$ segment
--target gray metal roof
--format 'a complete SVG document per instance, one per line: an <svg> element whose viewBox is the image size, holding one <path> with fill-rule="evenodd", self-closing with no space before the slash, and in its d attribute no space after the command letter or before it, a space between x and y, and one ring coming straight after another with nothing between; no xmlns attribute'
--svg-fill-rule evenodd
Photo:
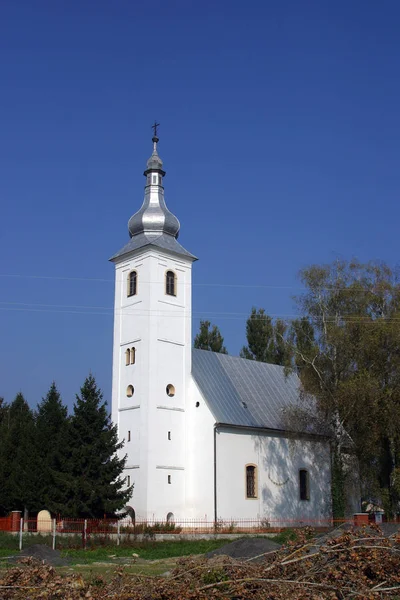
<svg viewBox="0 0 400 600"><path fill-rule="evenodd" d="M217 422L240 426L257 427L280 430L288 430L283 417L284 409L293 406L299 405L300 395L300 382L298 376L293 373L286 375L284 367L254 361L204 350L192 349L192 374Z"/></svg>
<svg viewBox="0 0 400 600"><path fill-rule="evenodd" d="M131 238L129 242L119 251L110 258L110 261L114 261L135 250L148 246L154 246L173 253L179 255L196 260L198 259L186 250L173 236L164 233L156 235L151 235L144 233L139 233Z"/></svg>

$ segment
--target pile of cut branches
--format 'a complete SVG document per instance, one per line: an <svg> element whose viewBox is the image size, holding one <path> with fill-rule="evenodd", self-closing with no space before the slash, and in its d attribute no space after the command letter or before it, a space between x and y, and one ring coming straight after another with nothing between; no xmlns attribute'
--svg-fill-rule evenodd
<svg viewBox="0 0 400 600"><path fill-rule="evenodd" d="M305 534L277 551L270 552L263 556L240 561L222 555L211 559L192 557L180 560L177 566L168 577L149 577L127 574L123 568L117 570L111 583L99 579L94 583L84 582L80 576L73 575L62 577L51 567L32 563L10 570L0 582L0 599L5 600L21 600L54 599L79 600L83 598L95 600L177 600L228 599L277 600L288 599L301 600L334 599L375 600L379 598L400 597L400 534L385 538L379 528L364 530L349 530L338 535L309 539Z"/></svg>

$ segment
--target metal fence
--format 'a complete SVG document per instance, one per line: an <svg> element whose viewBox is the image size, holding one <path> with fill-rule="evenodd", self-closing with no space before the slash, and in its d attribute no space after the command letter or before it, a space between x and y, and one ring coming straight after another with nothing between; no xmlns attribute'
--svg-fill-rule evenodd
<svg viewBox="0 0 400 600"><path fill-rule="evenodd" d="M38 519L19 520L17 529L9 516L0 520L0 529L7 531L19 531L22 526L22 532L50 534L54 531L58 534L84 534L88 535L95 534L132 534L136 535L143 534L192 534L239 533L274 533L289 528L311 527L316 528L330 528L336 523L346 522L346 520L334 521L330 519L311 519L307 518L299 519L249 519L237 518L219 519L215 521L210 521L206 519L185 519L165 521L161 521L154 518L145 520L133 520L129 517L121 519L115 518L93 519L67 519L61 518L44 520Z"/></svg>
<svg viewBox="0 0 400 600"><path fill-rule="evenodd" d="M324 519L311 519L307 518L297 519L253 519L233 518L210 521L206 519L190 519L163 521L152 519L134 521L130 518L78 519L65 519L61 518L44 520L40 519L17 519L14 512L12 516L0 519L0 530L13 532L19 535L19 544L22 549L23 539L28 534L40 534L49 538L54 549L57 538L61 539L70 536L79 536L80 543L85 547L89 541L106 537L118 544L122 541L133 537L137 539L147 538L158 539L175 539L174 536L191 535L195 536L205 535L254 534L276 534L287 529L296 529L308 527L322 531L346 523L359 525L375 519L373 515L362 514L362 521L357 520L357 514L348 519L334 520L330 518Z"/></svg>

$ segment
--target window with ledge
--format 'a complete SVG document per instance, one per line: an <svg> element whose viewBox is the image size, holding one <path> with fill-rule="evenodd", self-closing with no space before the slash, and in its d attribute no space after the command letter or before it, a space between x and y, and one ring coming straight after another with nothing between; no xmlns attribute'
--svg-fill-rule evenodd
<svg viewBox="0 0 400 600"><path fill-rule="evenodd" d="M254 465L246 465L246 498L257 498L257 467Z"/></svg>
<svg viewBox="0 0 400 600"><path fill-rule="evenodd" d="M170 270L166 272L165 291L166 295L175 296L177 295L176 291L176 276L174 272Z"/></svg>
<svg viewBox="0 0 400 600"><path fill-rule="evenodd" d="M133 296L137 294L137 273L136 271L132 271L128 274L127 281L127 296L129 297Z"/></svg>
<svg viewBox="0 0 400 600"><path fill-rule="evenodd" d="M305 469L300 469L299 472L299 482L300 500L310 500L310 493L309 476L309 472Z"/></svg>

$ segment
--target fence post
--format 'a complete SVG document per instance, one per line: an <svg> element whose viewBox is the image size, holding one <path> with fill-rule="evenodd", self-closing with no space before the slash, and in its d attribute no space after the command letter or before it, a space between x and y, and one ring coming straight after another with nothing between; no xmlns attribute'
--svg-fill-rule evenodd
<svg viewBox="0 0 400 600"><path fill-rule="evenodd" d="M20 522L19 539L19 549L21 552L22 548L22 544L23 530L23 521L24 521L22 517L21 516Z"/></svg>
<svg viewBox="0 0 400 600"><path fill-rule="evenodd" d="M86 551L87 537L87 519L85 519L84 522L83 540L83 546Z"/></svg>
<svg viewBox="0 0 400 600"><path fill-rule="evenodd" d="M118 520L117 525L117 546L121 545L120 544L120 520Z"/></svg>
<svg viewBox="0 0 400 600"><path fill-rule="evenodd" d="M55 550L56 544L56 519L53 519L53 536L52 545L52 549Z"/></svg>

